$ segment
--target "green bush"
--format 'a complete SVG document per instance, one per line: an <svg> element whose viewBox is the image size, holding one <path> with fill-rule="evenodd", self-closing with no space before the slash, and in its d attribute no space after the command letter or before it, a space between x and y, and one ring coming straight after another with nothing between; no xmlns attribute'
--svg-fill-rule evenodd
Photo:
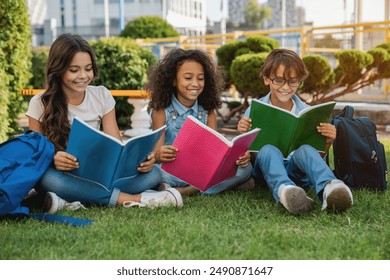
<svg viewBox="0 0 390 280"><path fill-rule="evenodd" d="M246 47L246 46L245 42L241 41L233 41L233 42L223 45L216 50L217 59L218 65L222 66L223 67L226 84L227 89L233 82L230 73L230 68L231 64L235 57L241 55L245 54L250 53L250 49ZM238 53L239 49L241 51Z"/></svg>
<svg viewBox="0 0 390 280"><path fill-rule="evenodd" d="M378 74L381 78L390 78L390 43L386 43L379 45L367 52L373 56L374 61L372 65L374 67L376 67Z"/></svg>
<svg viewBox="0 0 390 280"><path fill-rule="evenodd" d="M226 85L228 88L232 83L236 84L234 83L232 78L231 67L234 59L239 56L246 54L252 54L268 52L272 51L274 49L279 47L279 44L277 40L264 36L260 35L258 36L249 37L244 41L238 40L224 45L217 49L216 53L219 65L223 67L225 73Z"/></svg>
<svg viewBox="0 0 390 280"><path fill-rule="evenodd" d="M3 88L7 88L8 100L8 104L7 111L9 123L7 131L7 135L13 135L19 132L19 128L16 122L17 118L22 112L22 97L19 93L20 89L24 88L27 84L31 76L30 70L31 60L31 31L30 24L28 17L27 5L25 0L2 0L0 3L0 48L6 55L2 56L0 63L1 67L4 71L7 78L6 83Z"/></svg>
<svg viewBox="0 0 390 280"><path fill-rule="evenodd" d="M279 44L277 40L265 36L257 35L259 36L248 37L246 40L246 44L249 49L255 53L270 52L275 49L279 47Z"/></svg>
<svg viewBox="0 0 390 280"><path fill-rule="evenodd" d="M307 55L302 58L303 61L308 70L309 74L308 78L305 80L304 85L302 91L306 92L323 91L328 90L334 82L334 72L327 58L320 55Z"/></svg>
<svg viewBox="0 0 390 280"><path fill-rule="evenodd" d="M233 61L231 67L230 71L234 84L239 91L243 93L248 93L256 97L264 96L268 91L267 87L265 86L263 81L260 77L260 70L265 61L266 56L267 57L268 53L259 53L255 54L247 54L236 57Z"/></svg>
<svg viewBox="0 0 390 280"><path fill-rule="evenodd" d="M0 143L4 141L8 138L7 135L7 131L9 123L8 118L8 113L7 109L8 105L8 98L7 83L7 76L3 68L0 67L0 125ZM5 60L5 55L1 48L0 49L0 62Z"/></svg>
<svg viewBox="0 0 390 280"><path fill-rule="evenodd" d="M94 83L98 85L105 85L108 89L125 90L137 90L142 89L147 79L147 71L149 67L157 63L157 59L149 50L142 48L133 40L129 38L111 38L91 42L91 46L94 48L100 73L100 76ZM128 103L126 97L116 97L117 104L116 109L118 123L120 127L130 127L130 119L133 109Z"/></svg>
<svg viewBox="0 0 390 280"><path fill-rule="evenodd" d="M142 16L136 18L127 24L124 29L120 35L122 37L127 37L135 39L140 38L156 38L177 37L181 35L165 20L157 16Z"/></svg>
<svg viewBox="0 0 390 280"><path fill-rule="evenodd" d="M374 62L373 56L369 54L362 51L356 50L345 50L336 53L335 56L338 60L339 64L336 70L336 78L337 82L343 75L344 77L343 84L351 84L355 82L360 79L363 71L366 68Z"/></svg>
<svg viewBox="0 0 390 280"><path fill-rule="evenodd" d="M41 46L43 47L34 48L32 51L32 61L31 70L32 76L29 83L29 87L33 88L38 89L44 88L45 76L45 68L47 63L49 50L49 47L45 46Z"/></svg>

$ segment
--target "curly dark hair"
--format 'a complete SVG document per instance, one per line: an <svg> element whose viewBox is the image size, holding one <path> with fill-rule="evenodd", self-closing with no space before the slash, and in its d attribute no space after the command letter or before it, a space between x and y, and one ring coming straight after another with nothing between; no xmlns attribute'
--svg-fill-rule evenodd
<svg viewBox="0 0 390 280"><path fill-rule="evenodd" d="M91 58L94 77L96 79L99 73L94 53L92 48L85 39L78 35L74 34L62 34L54 41L50 48L45 76L46 82L46 87L41 99L44 107L44 111L40 120L41 124L42 133L54 144L57 151L61 150L65 150L70 130L70 124L68 118L68 102L62 90L62 77L67 70L75 54L79 52L85 52L89 54Z"/></svg>
<svg viewBox="0 0 390 280"><path fill-rule="evenodd" d="M192 50L174 49L167 54L159 63L148 72L148 81L145 86L145 90L150 94L150 100L149 104L150 108L157 110L164 109L170 105L172 101L173 95L177 95L176 87L174 84L177 72L185 61L193 61L197 62L203 66L205 79L205 86L198 98L199 105L203 106L205 110L209 112L215 109L220 108L222 103L220 97L221 92L224 88L224 80L223 73L213 59L206 52L199 50Z"/></svg>

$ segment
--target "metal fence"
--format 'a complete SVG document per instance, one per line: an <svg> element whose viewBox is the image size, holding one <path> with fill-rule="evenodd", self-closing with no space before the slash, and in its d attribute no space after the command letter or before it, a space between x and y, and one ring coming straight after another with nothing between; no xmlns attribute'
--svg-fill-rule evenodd
<svg viewBox="0 0 390 280"><path fill-rule="evenodd" d="M293 50L302 56L312 54L318 54L327 58L333 67L337 67L337 61L334 56L337 51L349 49L357 49L363 51L367 51L376 46L386 42L390 42L390 21L382 21L378 22L369 22L363 23L321 27L305 26L283 29L256 30L248 31L236 31L224 34L215 34L200 36L183 36L171 38L147 39L136 39L137 43L142 46L151 50L158 58L162 57L173 48L192 49L190 48L202 49L207 51L215 56L215 51L222 45L237 40L244 40L249 36L264 35L276 39L281 47L287 48ZM377 81L374 85L365 88L356 94L346 95L347 99L382 102L389 103L389 98L390 84L388 80ZM68 32L80 34L87 39L97 39L104 36L102 26L91 26L89 27L79 27L64 29L58 28L55 33L60 34ZM42 40L43 34L36 31L36 36L38 41ZM118 31L111 34L119 34L119 29Z"/></svg>
<svg viewBox="0 0 390 280"><path fill-rule="evenodd" d="M287 48L295 51L302 56L312 54L318 54L327 57L332 67L337 67L337 62L335 58L335 53L341 50L352 49L357 49L363 51L367 51L376 46L386 42L390 42L390 21L381 21L379 22L372 22L322 27L305 26L285 29L256 30L250 31L236 31L224 34L216 34L201 36L184 36L172 38L152 39L142 39L136 40L140 45L149 48L160 58L173 48L192 49L190 48L203 49L214 55L216 50L222 45L237 40L243 40L247 37L259 35L264 35L276 39L281 47ZM362 101L389 102L388 92L390 91L390 85L388 80L377 81L374 85L365 88L356 94L349 94L340 99L358 101Z"/></svg>

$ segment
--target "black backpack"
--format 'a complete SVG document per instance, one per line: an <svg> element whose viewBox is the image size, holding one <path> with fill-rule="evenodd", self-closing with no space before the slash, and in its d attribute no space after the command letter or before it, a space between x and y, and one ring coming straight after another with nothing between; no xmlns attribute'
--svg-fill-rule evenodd
<svg viewBox="0 0 390 280"><path fill-rule="evenodd" d="M337 130L337 135L333 145L335 176L346 183L349 187L357 189L360 188L366 188L383 191L387 189L387 166L384 147L377 139L377 129L375 123L367 117L353 117L354 112L354 108L350 106L346 106L341 112L335 115L332 121Z"/></svg>

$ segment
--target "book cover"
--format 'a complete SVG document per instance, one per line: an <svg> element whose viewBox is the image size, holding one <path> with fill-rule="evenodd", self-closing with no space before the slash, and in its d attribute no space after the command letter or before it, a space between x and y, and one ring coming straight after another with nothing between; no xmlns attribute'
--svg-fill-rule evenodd
<svg viewBox="0 0 390 280"><path fill-rule="evenodd" d="M123 143L114 137L92 127L79 118L75 117L71 129L66 152L75 156L79 162L79 168L72 171L72 173L78 176L100 183L108 188L115 187L116 182L121 179L134 176L138 174L137 168L141 162L145 161L148 155L153 151L154 147L162 135L165 131L166 125L160 128L147 134L131 138Z"/></svg>
<svg viewBox="0 0 390 280"><path fill-rule="evenodd" d="M261 101L253 99L251 105L250 114L249 116L252 120L252 128L261 128L262 133L258 135L248 150L257 152L266 144L271 144L279 148L285 157L300 146L307 143L319 151L325 151L326 139L317 130L317 126L322 122L329 122L333 110L336 102L329 102L315 105L302 110L298 116L291 112Z"/></svg>
<svg viewBox="0 0 390 280"><path fill-rule="evenodd" d="M235 175L237 171L237 167L236 162L240 156L244 155L255 138L261 129L255 129L235 137L230 141L221 134L201 122L190 115L184 123L175 140L172 145L178 149L175 160L171 162L166 162L162 164L162 169L193 186L203 191Z"/></svg>

